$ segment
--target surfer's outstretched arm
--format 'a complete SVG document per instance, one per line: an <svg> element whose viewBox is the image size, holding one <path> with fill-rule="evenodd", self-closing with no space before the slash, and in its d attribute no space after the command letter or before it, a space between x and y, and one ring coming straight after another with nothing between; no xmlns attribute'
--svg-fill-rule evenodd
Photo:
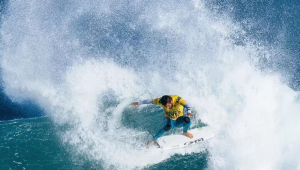
<svg viewBox="0 0 300 170"><path fill-rule="evenodd" d="M140 101L136 102L134 102L131 104L135 107L136 107L143 104L153 104L153 99L149 99Z"/></svg>

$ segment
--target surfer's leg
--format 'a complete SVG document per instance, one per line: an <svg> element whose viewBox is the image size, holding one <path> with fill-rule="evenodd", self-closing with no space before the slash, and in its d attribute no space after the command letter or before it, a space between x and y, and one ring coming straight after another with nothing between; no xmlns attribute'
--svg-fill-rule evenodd
<svg viewBox="0 0 300 170"><path fill-rule="evenodd" d="M193 135L191 133L187 132L191 124L190 118L186 116L183 116L179 117L176 121L176 127L182 127L183 125L183 135L184 135L190 138L193 138Z"/></svg>
<svg viewBox="0 0 300 170"><path fill-rule="evenodd" d="M167 119L164 127L158 131L156 135L153 137L153 141L156 141L159 137L163 136L166 132L170 130L174 127L174 123L175 121L168 118L165 119Z"/></svg>
<svg viewBox="0 0 300 170"><path fill-rule="evenodd" d="M183 126L183 132L186 133L187 133L188 130L191 124L190 118L186 116L184 116L183 121L184 121Z"/></svg>
<svg viewBox="0 0 300 170"><path fill-rule="evenodd" d="M186 116L183 116L179 117L176 121L176 127L183 127L183 133L187 133L188 130L191 124L190 118Z"/></svg>
<svg viewBox="0 0 300 170"><path fill-rule="evenodd" d="M155 141L159 138L165 134L166 130L163 128L162 129L158 131L156 135L153 137L153 141Z"/></svg>

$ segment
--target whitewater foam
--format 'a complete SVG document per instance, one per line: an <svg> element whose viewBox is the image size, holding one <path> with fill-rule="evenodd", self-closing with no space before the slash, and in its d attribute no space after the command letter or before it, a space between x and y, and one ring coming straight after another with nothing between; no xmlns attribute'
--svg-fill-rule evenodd
<svg viewBox="0 0 300 170"><path fill-rule="evenodd" d="M200 1L180 4L171 1L150 3L135 1L120 3L116 1L93 2L89 5L81 1L77 1L68 9L64 2L42 3L33 0L28 3L21 1L10 1L8 16L4 18L1 30L3 52L1 59L2 78L6 94L17 101L30 99L39 104L57 125L69 127L59 133L65 144L72 146L78 155L82 154L93 160L102 162L105 168L127 169L140 168L166 160L175 154L190 154L203 151L203 148L197 147L166 152L148 151L137 149L144 141L146 134L137 129L127 128L121 121L124 110L129 107L131 101L157 97L167 94L177 94L182 96L194 107L194 111L198 113L197 119L221 130L219 137L211 142L208 148L209 154L209 169L299 169L300 163L298 158L300 137L297 133L300 129L297 123L299 107L298 94L282 83L277 75L263 74L256 66L260 53L256 46L250 44L238 45L233 40L234 36L243 36L243 31L226 16L217 16L206 9L204 3ZM142 134L138 137L131 138L136 134ZM38 16L44 13L48 15Z"/></svg>

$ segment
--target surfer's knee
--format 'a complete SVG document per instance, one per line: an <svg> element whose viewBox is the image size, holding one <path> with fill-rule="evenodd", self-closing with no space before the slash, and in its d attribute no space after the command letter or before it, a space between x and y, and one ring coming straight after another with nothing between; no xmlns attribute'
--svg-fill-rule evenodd
<svg viewBox="0 0 300 170"><path fill-rule="evenodd" d="M183 119L185 123L188 123L186 124L190 123L190 118L188 117L184 117Z"/></svg>
<svg viewBox="0 0 300 170"><path fill-rule="evenodd" d="M171 125L167 124L164 128L165 131L169 131L171 129Z"/></svg>

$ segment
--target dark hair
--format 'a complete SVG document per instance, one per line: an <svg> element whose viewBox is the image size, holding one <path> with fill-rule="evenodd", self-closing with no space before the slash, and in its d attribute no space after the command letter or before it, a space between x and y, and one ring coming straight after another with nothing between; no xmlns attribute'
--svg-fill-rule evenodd
<svg viewBox="0 0 300 170"><path fill-rule="evenodd" d="M172 99L173 98L167 95L165 95L160 98L159 103L160 103L165 106L167 103L171 102Z"/></svg>

